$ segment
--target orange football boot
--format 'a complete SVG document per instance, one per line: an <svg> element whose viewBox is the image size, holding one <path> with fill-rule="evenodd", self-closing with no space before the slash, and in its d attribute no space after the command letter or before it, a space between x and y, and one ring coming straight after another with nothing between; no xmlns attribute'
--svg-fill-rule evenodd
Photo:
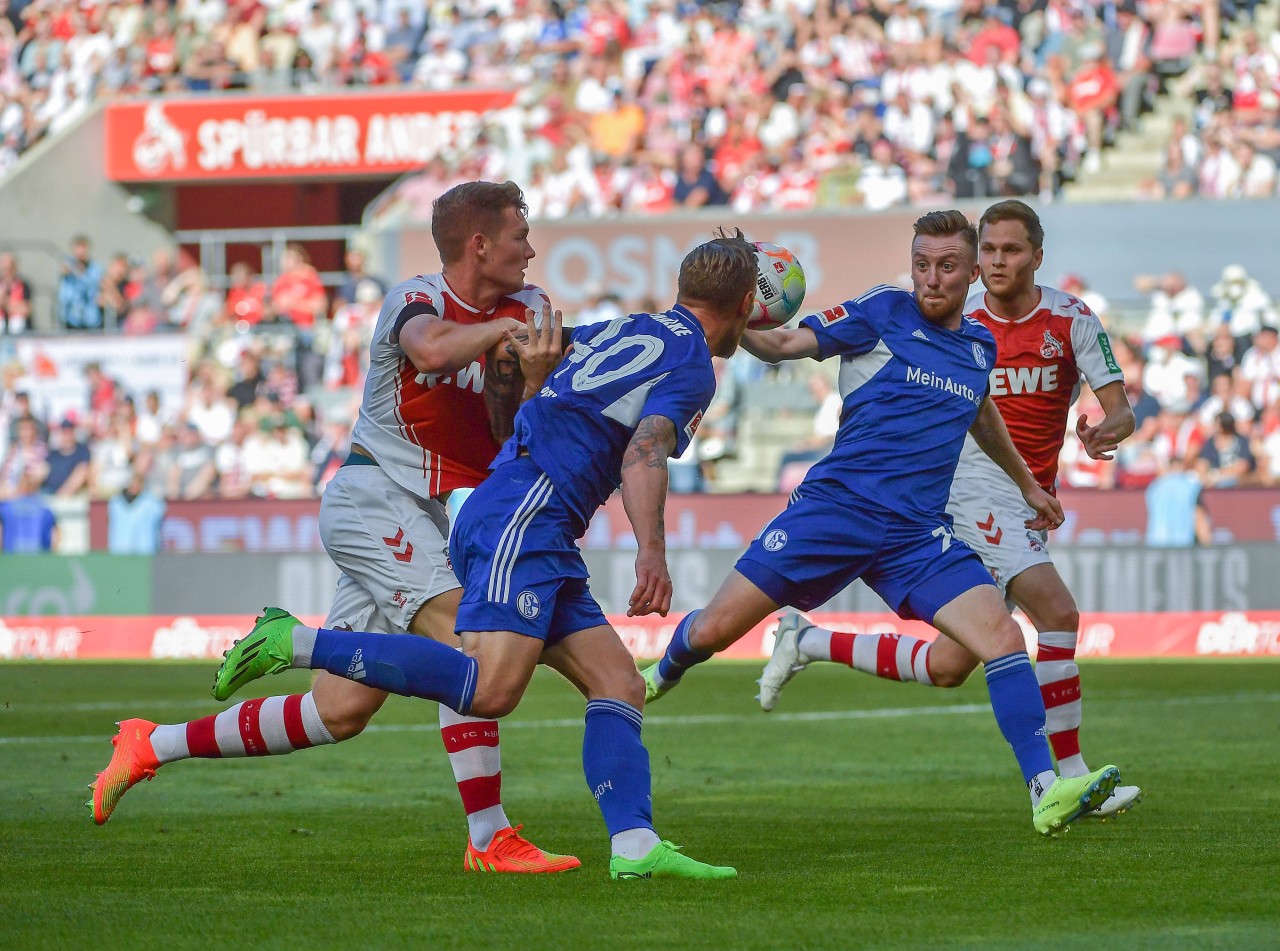
<svg viewBox="0 0 1280 951"><path fill-rule="evenodd" d="M545 852L518 834L524 825L519 825L513 828L509 827L496 833L488 849L484 851L477 850L469 839L464 859L464 870L475 872L530 874L563 872L579 867L581 863L578 858Z"/></svg>
<svg viewBox="0 0 1280 951"><path fill-rule="evenodd" d="M100 825L106 823L125 792L140 781L152 779L160 765L149 739L158 724L141 719L129 719L118 723L119 732L112 740L114 752L105 770L99 773L90 787L93 791L92 799L85 804L91 809L94 822Z"/></svg>

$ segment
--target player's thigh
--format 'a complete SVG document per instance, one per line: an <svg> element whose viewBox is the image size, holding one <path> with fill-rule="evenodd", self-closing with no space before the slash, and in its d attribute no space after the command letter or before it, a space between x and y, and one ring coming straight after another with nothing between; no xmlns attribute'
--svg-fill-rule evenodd
<svg viewBox="0 0 1280 951"><path fill-rule="evenodd" d="M414 616L424 604L459 585L448 559L447 543L448 523L443 506L433 500L422 500L405 491L376 466L351 466L340 469L328 486L322 498L319 523L321 538L331 559L346 574L367 590L395 631L409 631Z"/></svg>
<svg viewBox="0 0 1280 951"><path fill-rule="evenodd" d="M999 657L1025 649L1025 643L1019 627L1009 614L997 588L989 582L973 586L954 597L935 611L932 624L984 663Z"/></svg>
<svg viewBox="0 0 1280 951"><path fill-rule="evenodd" d="M1027 529L1024 523L1036 514L1027 504L1011 480L1001 471L983 467L974 471L960 471L953 482L946 512L953 518L953 533L977 554L1004 595L1009 598L1011 580L1036 565L1051 564L1044 533Z"/></svg>
<svg viewBox="0 0 1280 951"><path fill-rule="evenodd" d="M543 663L565 676L588 700L601 699L618 699L638 708L643 707L645 688L633 658L611 625L605 624L570 634L545 650L542 657Z"/></svg>
<svg viewBox="0 0 1280 951"><path fill-rule="evenodd" d="M1027 615L1039 632L1059 631L1075 632L1079 625L1079 614L1075 600L1052 562L1044 562L1030 567L1011 578L1007 588L1008 595Z"/></svg>
<svg viewBox="0 0 1280 951"><path fill-rule="evenodd" d="M872 564L882 543L884 513L859 505L848 496L828 495L822 486L804 483L797 489L787 507L762 530L736 564L734 570L777 606L788 605L804 610L815 609L845 588Z"/></svg>
<svg viewBox="0 0 1280 951"><path fill-rule="evenodd" d="M544 643L540 639L512 631L465 631L460 635L463 651L477 661L477 680L470 713L475 716L494 717L505 716L515 709L527 688L543 651Z"/></svg>
<svg viewBox="0 0 1280 951"><path fill-rule="evenodd" d="M411 620L409 627L410 632L455 646L460 643L455 627L458 609L462 594L462 588L456 587L443 592L423 603Z"/></svg>
<svg viewBox="0 0 1280 951"><path fill-rule="evenodd" d="M711 600L695 619L688 636L691 646L700 651L716 652L726 649L781 606L736 568L730 573Z"/></svg>

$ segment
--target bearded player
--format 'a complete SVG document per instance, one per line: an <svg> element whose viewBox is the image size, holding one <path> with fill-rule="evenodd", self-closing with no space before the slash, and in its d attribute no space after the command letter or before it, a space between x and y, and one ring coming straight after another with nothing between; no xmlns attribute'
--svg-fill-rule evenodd
<svg viewBox="0 0 1280 951"><path fill-rule="evenodd" d="M981 322L996 338L998 355L989 390L1016 446L1042 488L1053 492L1071 404L1083 378L1095 393L1106 415L1096 426L1081 415L1074 428L1090 458L1107 459L1134 428L1134 417L1105 331L1096 316L1077 298L1034 281L1043 258L1043 228L1034 210L1021 201L1007 199L988 208L980 220L979 265L986 293L974 293L966 303L966 316ZM1090 772L1080 752L1081 699L1078 667L1075 661L1079 619L1077 605L1047 553L1047 534L1024 527L1034 514L1012 481L970 436L966 439L947 505L956 535L977 552L1006 598L1026 613L1039 633L1036 672L1046 710L1046 728L1061 776L1085 776ZM827 631L810 624L799 614L790 614L780 623L774 653L760 681L762 708L771 710L789 677L813 660L832 660L887 679L912 680L935 686L959 686L977 666L978 658L945 634L932 643L897 634L861 635ZM1087 816L1106 818L1126 811L1142 797L1140 787L1124 784Z"/></svg>
<svg viewBox="0 0 1280 951"><path fill-rule="evenodd" d="M523 280L533 254L524 198L515 183L468 182L450 189L433 204L432 233L443 264L442 273L415 277L396 285L386 297L375 326L368 372L349 457L325 489L318 524L327 552L342 571L325 627L376 631L409 631L457 647L454 622L461 591L448 557L446 501L450 491L478 486L510 430L521 395L535 394L560 357L558 313L552 321L546 294ZM95 822L105 823L126 790L165 764L190 757L223 758L280 754L346 740L361 732L388 696L354 679L321 672L307 694L245 701L215 715L187 723L159 725L140 719L122 721L110 765L94 780L91 806ZM579 866L577 858L545 853L519 835L502 809L498 724L491 718L464 717L441 705L441 731L467 815L470 833L463 866L476 872L556 872ZM490 360L513 332L529 329L530 341L521 348L523 380L511 362ZM533 328L533 308L543 311L542 329Z"/></svg>

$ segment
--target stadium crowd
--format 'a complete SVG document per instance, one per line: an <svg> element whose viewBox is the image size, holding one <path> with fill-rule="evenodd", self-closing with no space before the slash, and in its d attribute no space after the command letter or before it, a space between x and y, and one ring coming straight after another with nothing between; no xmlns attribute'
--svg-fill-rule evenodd
<svg viewBox="0 0 1280 951"><path fill-rule="evenodd" d="M464 155L445 154L399 198L420 207L456 180L513 178L526 187L536 215L658 213L681 205L728 204L740 210L935 202L941 196L1051 195L1080 169L1095 168L1116 129L1134 124L1160 84L1189 71L1205 44L1200 4L1166 0L827 0L753 0L695 3L688 0L463 0L448 4L355 0L323 4L297 0L0 0L0 176L27 147L73 122L97 98L152 93L201 93L237 89L276 94L365 85L447 89L465 85L519 87L524 120L518 142L497 128ZM1274 56L1254 68L1249 60L1223 81L1240 88L1274 66Z"/></svg>
<svg viewBox="0 0 1280 951"><path fill-rule="evenodd" d="M1277 165L1280 160L1280 31L1271 31L1265 40L1255 28L1242 29L1213 56L1200 57L1172 86L1181 100L1192 104L1188 116L1177 118L1165 148L1163 166L1158 176L1143 186L1145 197L1183 199L1197 196L1207 198L1268 198L1280 195Z"/></svg>
<svg viewBox="0 0 1280 951"><path fill-rule="evenodd" d="M20 384L28 369L15 362L0 368L0 500L30 493L110 499L122 493L168 499L316 496L344 456L366 366L369 339L385 287L354 250L347 255L347 276L329 303L301 248L291 247L272 287L240 265L227 292L213 291L194 264L158 251L147 265L118 258L99 268L86 244L84 271L99 274L98 307L118 307L124 328L144 334L166 327L187 341L192 368L181 405L164 405L158 392L137 391L95 366L88 367L85 403L54 419ZM1064 449L1061 482L1075 488L1143 488L1177 459L1209 486L1280 485L1280 318L1268 293L1238 265L1229 265L1206 296L1176 272L1136 279L1149 298L1148 312L1136 333L1113 335L1139 429L1110 463L1088 459L1072 437ZM717 469L736 458L741 423L767 386L808 387L809 398L793 411L792 445L780 448L778 483L757 489L789 488L831 444L834 395L824 381L777 377L776 372L743 353L720 368L721 389L689 454L673 465L673 489L717 489ZM651 310L654 303L603 296L569 318L578 323L609 319L630 309ZM22 282L16 258L0 255L0 299L9 313L20 310ZM1109 303L1073 274L1057 282L1106 316ZM1086 390L1072 414L1101 412Z"/></svg>

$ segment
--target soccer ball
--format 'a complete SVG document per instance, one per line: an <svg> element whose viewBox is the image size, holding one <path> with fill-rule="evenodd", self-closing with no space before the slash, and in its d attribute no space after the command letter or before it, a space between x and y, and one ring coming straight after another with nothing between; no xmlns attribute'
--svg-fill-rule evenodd
<svg viewBox="0 0 1280 951"><path fill-rule="evenodd" d="M769 330L783 326L799 312L807 286L804 271L798 259L787 249L770 243L755 242L757 261L757 287L754 312L747 325L751 330Z"/></svg>

